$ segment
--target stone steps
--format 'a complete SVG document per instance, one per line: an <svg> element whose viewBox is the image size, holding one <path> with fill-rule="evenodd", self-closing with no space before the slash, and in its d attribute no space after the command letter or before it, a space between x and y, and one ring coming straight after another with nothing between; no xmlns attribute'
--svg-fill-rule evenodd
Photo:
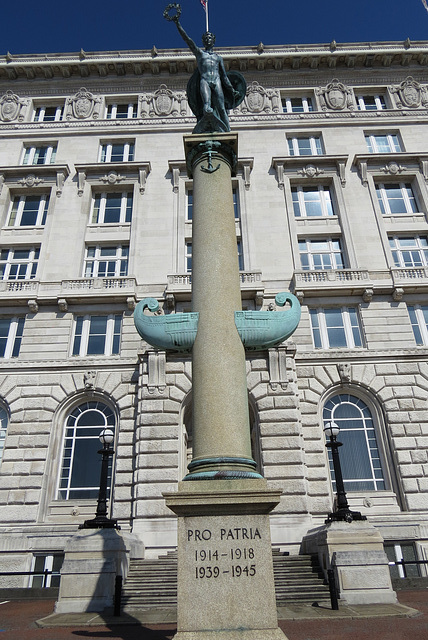
<svg viewBox="0 0 428 640"><path fill-rule="evenodd" d="M171 609L177 607L177 552L170 552L156 560L131 560L127 580L123 587L122 600L122 610L127 613L137 609ZM283 606L295 602L317 602L329 600L328 586L324 582L324 578L316 556L290 556L273 549L273 565L277 606Z"/></svg>

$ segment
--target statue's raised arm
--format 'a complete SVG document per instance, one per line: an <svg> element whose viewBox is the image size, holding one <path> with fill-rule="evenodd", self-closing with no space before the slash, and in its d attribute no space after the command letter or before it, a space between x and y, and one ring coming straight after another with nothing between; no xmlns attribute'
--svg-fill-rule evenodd
<svg viewBox="0 0 428 640"><path fill-rule="evenodd" d="M179 21L182 7L178 4L169 4L163 14L166 19L175 23L180 34L195 56L198 68L190 79L187 88L187 94L190 106L198 121L193 133L230 131L230 127L227 110L236 107L244 99L246 91L246 84L242 75L235 71L227 73L225 69L223 59L213 49L216 37L209 31L205 32L202 37L204 49L198 47L185 31Z"/></svg>

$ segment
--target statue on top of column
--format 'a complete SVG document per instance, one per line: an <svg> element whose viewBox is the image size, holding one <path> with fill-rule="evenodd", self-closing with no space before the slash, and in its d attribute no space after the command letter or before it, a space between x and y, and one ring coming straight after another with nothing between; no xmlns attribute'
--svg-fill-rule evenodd
<svg viewBox="0 0 428 640"><path fill-rule="evenodd" d="M196 58L198 67L190 79L187 86L187 94L190 107L197 119L197 124L193 133L225 132L230 131L230 126L227 111L239 105L245 97L246 91L246 82L242 75L235 71L226 72L222 57L213 51L215 40L215 35L208 31L203 34L202 39L205 49L198 47L185 31L179 21L182 7L178 4L169 4L163 14L166 19L175 23L180 34ZM171 15L172 9L176 12Z"/></svg>

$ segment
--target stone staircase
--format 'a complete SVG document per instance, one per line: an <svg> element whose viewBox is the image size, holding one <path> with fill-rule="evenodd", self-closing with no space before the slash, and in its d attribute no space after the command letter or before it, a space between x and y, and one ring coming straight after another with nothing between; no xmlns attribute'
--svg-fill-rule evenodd
<svg viewBox="0 0 428 640"><path fill-rule="evenodd" d="M159 609L175 609L177 605L177 555L176 551L152 560L131 560L127 579L123 587L122 600L122 611L131 612L136 610ZM329 592L316 556L290 556L273 549L273 561L277 606L285 606L291 603L308 603L324 601L329 601Z"/></svg>

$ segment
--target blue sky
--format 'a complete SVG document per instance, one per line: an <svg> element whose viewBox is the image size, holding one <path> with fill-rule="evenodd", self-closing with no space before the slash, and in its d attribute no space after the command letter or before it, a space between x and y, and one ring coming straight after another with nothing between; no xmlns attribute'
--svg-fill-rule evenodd
<svg viewBox="0 0 428 640"><path fill-rule="evenodd" d="M210 30L215 32L218 46L271 44L327 43L334 39L339 43L395 40L402 41L408 37L412 40L428 40L428 13L420 0L360 0L356 2L308 0L303 1L253 0L240 1L226 0L209 0ZM60 2L56 0L22 0L17 4L3 0L0 28L0 54L42 53L92 51L135 49L168 48L182 47L183 43L173 25L161 17L168 0L124 0L123 4L115 0L93 0L83 3ZM199 0L182 0L182 24L197 42L205 28L205 16Z"/></svg>

